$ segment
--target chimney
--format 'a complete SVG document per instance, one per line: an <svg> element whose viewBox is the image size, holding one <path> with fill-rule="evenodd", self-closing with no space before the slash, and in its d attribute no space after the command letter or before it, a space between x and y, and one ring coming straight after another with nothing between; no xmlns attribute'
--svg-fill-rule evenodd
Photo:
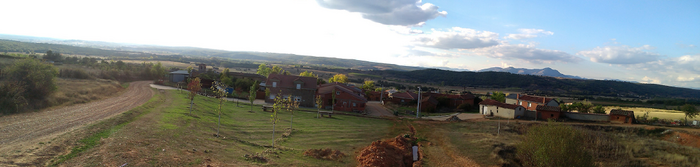
<svg viewBox="0 0 700 167"><path fill-rule="evenodd" d="M519 92L516 96L516 100L519 100L520 95Z"/></svg>
<svg viewBox="0 0 700 167"><path fill-rule="evenodd" d="M546 97L547 96L543 97L543 104L547 103L546 102Z"/></svg>

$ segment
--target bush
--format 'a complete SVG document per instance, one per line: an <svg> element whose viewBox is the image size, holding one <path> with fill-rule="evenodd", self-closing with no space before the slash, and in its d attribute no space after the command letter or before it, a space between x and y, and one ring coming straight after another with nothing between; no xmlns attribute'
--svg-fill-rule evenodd
<svg viewBox="0 0 700 167"><path fill-rule="evenodd" d="M517 156L524 166L580 166L585 167L590 166L594 166L593 161L593 157L586 151L582 145L584 142L584 134L577 129L572 128L572 127L552 122L550 122L544 125L534 126L529 129L525 135L523 141L517 145Z"/></svg>
<svg viewBox="0 0 700 167"><path fill-rule="evenodd" d="M7 68L6 72L9 80L16 81L23 83L24 87L26 88L26 92L24 93L24 97L30 99L42 99L50 94L57 89L55 82L55 78L58 74L58 71L52 65L41 62L38 60L28 58L17 62L13 65Z"/></svg>
<svg viewBox="0 0 700 167"><path fill-rule="evenodd" d="M59 77L63 78L67 78L84 79L88 79L92 78L85 70L81 69L74 69L70 68L72 69L61 69L59 75Z"/></svg>

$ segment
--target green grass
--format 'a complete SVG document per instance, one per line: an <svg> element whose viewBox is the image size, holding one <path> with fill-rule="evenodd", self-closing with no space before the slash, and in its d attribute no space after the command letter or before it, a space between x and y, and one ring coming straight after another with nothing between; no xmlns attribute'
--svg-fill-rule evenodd
<svg viewBox="0 0 700 167"><path fill-rule="evenodd" d="M382 78L381 76L377 75L366 74L360 73L349 73L350 76L362 77L377 78Z"/></svg>
<svg viewBox="0 0 700 167"><path fill-rule="evenodd" d="M154 109L158 105L161 103L162 95L160 94L155 94L149 101L143 105L136 108L130 110L115 117L89 126L88 129L90 135L78 141L79 145L75 147L73 147L69 154L59 156L50 166L55 166L73 158L79 156L84 152L98 145L102 138L108 138L112 134L119 130L125 125Z"/></svg>
<svg viewBox="0 0 700 167"><path fill-rule="evenodd" d="M128 88L130 84L130 82L124 82L126 83L123 83L120 85L124 88Z"/></svg>
<svg viewBox="0 0 700 167"><path fill-rule="evenodd" d="M354 158L355 152L377 140L389 138L408 132L406 126L395 121L342 115L335 115L331 118L318 119L315 112L296 111L294 115L294 131L290 137L280 139L286 128L289 128L291 113L287 112L278 112L280 120L276 125L275 140L279 141L274 146L283 148L278 158L271 158L270 164L285 166L356 166ZM221 118L221 136L228 138L223 140L212 137L216 132L218 113L218 99L199 96L195 98L195 106L191 116L189 112L189 102L184 95L172 90L170 98L174 98L173 104L165 109L158 123L163 134L171 134L175 143L185 143L192 140L211 140L226 146L220 155L225 155L224 159L231 159L238 162L246 162L242 155L259 153L265 150L264 146L272 145L272 124L269 119L272 113L261 111L261 107L257 105L253 107L254 112L249 112L250 104L240 103L238 108L233 102L225 102ZM321 149L328 148L339 150L348 156L340 161L320 160L310 157L303 156L303 151L310 149ZM204 137L185 139L178 139L173 136L190 133L205 133Z"/></svg>

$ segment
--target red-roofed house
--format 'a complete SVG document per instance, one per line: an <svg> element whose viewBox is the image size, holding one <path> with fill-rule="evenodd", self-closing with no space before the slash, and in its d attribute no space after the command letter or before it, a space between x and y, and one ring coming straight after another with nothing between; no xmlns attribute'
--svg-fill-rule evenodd
<svg viewBox="0 0 700 167"><path fill-rule="evenodd" d="M420 110L424 112L432 112L436 110L439 103L439 101L433 96L424 96L421 98L420 105Z"/></svg>
<svg viewBox="0 0 700 167"><path fill-rule="evenodd" d="M610 122L615 123L620 123L631 124L633 123L635 118L634 116L634 112L632 111L618 109L614 109L610 111Z"/></svg>
<svg viewBox="0 0 700 167"><path fill-rule="evenodd" d="M551 119L557 119L560 117L561 113L561 108L558 106L550 106L538 105L537 107L536 105L537 118L535 119L540 119L544 120Z"/></svg>
<svg viewBox="0 0 700 167"><path fill-rule="evenodd" d="M506 103L520 105L524 107L528 110L535 111L537 106L559 106L559 102L552 98L540 97L536 96L524 95L516 94L514 97L512 94L506 97Z"/></svg>
<svg viewBox="0 0 700 167"><path fill-rule="evenodd" d="M397 92L389 95L390 99L389 101L395 104L404 104L404 105L413 101L416 101L418 98L418 94L410 92Z"/></svg>
<svg viewBox="0 0 700 167"><path fill-rule="evenodd" d="M481 112L483 116L484 115L499 116L499 117L513 119L515 118L524 116L525 112L526 109L523 107L518 105L502 103L495 100L489 99L487 99L479 103L480 114Z"/></svg>
<svg viewBox="0 0 700 167"><path fill-rule="evenodd" d="M321 96L322 100L322 108L331 109L331 105L333 101L333 91L336 95L335 98L336 102L334 106L333 105L333 110L342 111L358 111L362 112L365 111L365 106L367 99L362 96L362 91L358 88L339 83L330 83L328 84L319 85L317 91L316 95Z"/></svg>
<svg viewBox="0 0 700 167"><path fill-rule="evenodd" d="M267 78L266 83L266 87L270 89L270 94L268 98L267 97L265 102L274 103L274 99L278 94L285 98L292 96L293 99L300 102L300 106L309 107L315 107L315 97L317 86L317 79L313 77L305 77L289 75L274 74L270 74Z"/></svg>

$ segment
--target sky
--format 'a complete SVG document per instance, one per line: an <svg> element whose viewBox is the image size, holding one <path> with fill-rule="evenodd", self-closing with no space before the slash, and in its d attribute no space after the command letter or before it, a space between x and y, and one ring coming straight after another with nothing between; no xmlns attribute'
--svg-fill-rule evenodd
<svg viewBox="0 0 700 167"><path fill-rule="evenodd" d="M440 67L472 71L493 67L538 68L550 67L565 74L594 79L612 79L683 87L700 88L700 8L700 1L694 0L596 0L576 1L562 0L540 1L502 0L488 1L438 0L336 0L178 1L123 0L115 1L46 1L24 0L2 2L0 34L4 34L167 46L187 46L236 51L255 51L356 59L375 62L424 67Z"/></svg>

